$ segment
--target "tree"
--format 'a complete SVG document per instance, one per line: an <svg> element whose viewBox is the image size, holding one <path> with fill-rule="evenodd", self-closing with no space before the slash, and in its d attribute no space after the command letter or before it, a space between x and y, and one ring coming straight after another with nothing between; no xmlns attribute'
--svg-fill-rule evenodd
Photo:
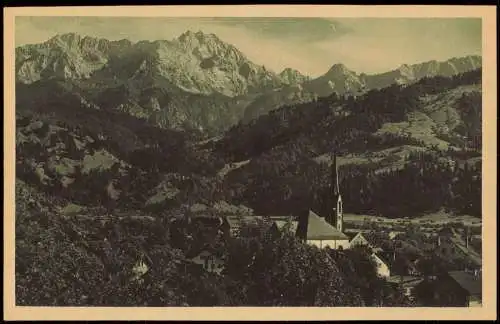
<svg viewBox="0 0 500 324"><path fill-rule="evenodd" d="M239 282L243 297L242 305L261 306L360 306L362 302L359 295L346 282L336 265L334 260L323 250L299 242L297 238L286 232L281 236L260 236L244 239L235 239L229 243L225 274L233 280Z"/></svg>

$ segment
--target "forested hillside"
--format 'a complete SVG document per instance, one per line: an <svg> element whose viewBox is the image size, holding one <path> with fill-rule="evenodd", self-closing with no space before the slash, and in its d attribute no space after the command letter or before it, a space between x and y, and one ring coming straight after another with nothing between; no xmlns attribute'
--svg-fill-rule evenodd
<svg viewBox="0 0 500 324"><path fill-rule="evenodd" d="M481 160L481 115L480 70L450 78L438 77L423 80L411 86L394 86L369 92L357 98L333 95L313 102L283 107L248 124L241 123L228 131L222 138L201 142L198 133L157 128L140 119L121 112L98 110L86 105L62 90L48 97L41 88L39 97L19 98L17 105L17 176L50 193L78 204L102 206L109 208L149 208L163 210L198 203L210 205L221 200L237 205L242 204L262 214L289 214L300 209L312 207L321 210L328 205L326 201L331 153L335 150L339 158L341 184L346 212L375 214L391 217L410 217L444 208L455 212L480 216ZM52 104L61 100L56 95L66 95L65 105ZM50 90L64 86L55 81Z"/></svg>
<svg viewBox="0 0 500 324"><path fill-rule="evenodd" d="M339 156L341 185L347 212L376 214L392 217L411 217L443 208L480 217L481 163L481 71L477 70L451 78L439 77L424 79L411 86L393 86L378 90L373 90L358 98L333 95L310 103L283 107L246 125L241 124L229 130L223 138L208 144L225 161L250 161L226 175L222 187L228 200L247 205L264 214L286 214L311 206L321 210L329 205L324 201L329 183L329 164L331 153L335 150Z"/></svg>

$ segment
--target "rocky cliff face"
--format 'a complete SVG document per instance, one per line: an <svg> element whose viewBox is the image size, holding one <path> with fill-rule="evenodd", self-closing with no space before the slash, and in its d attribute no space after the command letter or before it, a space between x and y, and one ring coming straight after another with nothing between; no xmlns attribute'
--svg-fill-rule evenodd
<svg viewBox="0 0 500 324"><path fill-rule="evenodd" d="M29 83L50 78L79 80L94 77L97 71L104 72L115 77L136 79L149 77L162 78L172 86L191 93L208 95L218 93L231 97L278 87L284 83L279 75L251 62L235 47L220 40L216 35L188 31L171 41L143 41L133 44L126 40L112 41L71 34L58 35L41 44L23 46L16 49L16 64L17 80L23 83ZM117 63L126 61L127 65Z"/></svg>

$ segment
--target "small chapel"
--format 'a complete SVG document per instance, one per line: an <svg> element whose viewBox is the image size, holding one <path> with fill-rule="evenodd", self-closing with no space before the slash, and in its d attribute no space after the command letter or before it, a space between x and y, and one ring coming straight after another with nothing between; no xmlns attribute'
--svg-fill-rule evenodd
<svg viewBox="0 0 500 324"><path fill-rule="evenodd" d="M298 237L307 243L322 248L328 247L332 249L345 249L349 248L349 237L343 231L343 213L342 198L340 193L338 171L336 155L334 152L331 168L331 182L330 191L333 203L328 214L323 218L310 209L307 214L300 217L297 232Z"/></svg>

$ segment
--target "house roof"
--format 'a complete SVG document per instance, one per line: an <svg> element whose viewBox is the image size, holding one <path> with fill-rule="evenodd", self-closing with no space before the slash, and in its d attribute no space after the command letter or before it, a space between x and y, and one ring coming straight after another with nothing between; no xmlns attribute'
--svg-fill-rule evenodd
<svg viewBox="0 0 500 324"><path fill-rule="evenodd" d="M481 295L482 291L482 277L480 273L476 279L473 274L463 271L452 271L447 273L464 289L471 295Z"/></svg>
<svg viewBox="0 0 500 324"><path fill-rule="evenodd" d="M289 217L273 216L271 216L271 220L276 224L279 230L282 230L284 227L288 222ZM298 221L292 220L290 224L291 228L290 227L290 231L294 233L297 231L298 225Z"/></svg>
<svg viewBox="0 0 500 324"><path fill-rule="evenodd" d="M343 233L348 236L350 242L351 241L352 241L353 238L357 236L360 232L357 232L347 231Z"/></svg>
<svg viewBox="0 0 500 324"><path fill-rule="evenodd" d="M395 252L391 251L387 251L379 250L381 251L377 251L377 255L387 264L392 264L393 257L394 257L393 253Z"/></svg>
<svg viewBox="0 0 500 324"><path fill-rule="evenodd" d="M418 284L423 281L423 278L422 277L414 276L403 276L402 279L403 279L401 282L401 276L399 275L394 275L396 276L392 276L387 279L388 282L396 283L400 283L404 286L414 286Z"/></svg>
<svg viewBox="0 0 500 324"><path fill-rule="evenodd" d="M325 219L319 216L315 213L313 211L309 211L307 221L306 239L311 240L348 240L347 236L336 228L328 223Z"/></svg>
<svg viewBox="0 0 500 324"><path fill-rule="evenodd" d="M369 244L371 245L371 242L366 238L368 237L364 236L362 232L359 232L355 233L355 235L352 235L352 238L350 234L346 234L350 237L350 241L354 240L357 236L358 237L365 241Z"/></svg>
<svg viewBox="0 0 500 324"><path fill-rule="evenodd" d="M189 216L191 220L192 221L201 222L211 224L215 224L220 225L220 224L222 221L222 217L204 214L194 214Z"/></svg>
<svg viewBox="0 0 500 324"><path fill-rule="evenodd" d="M187 251L185 255L188 259L194 258L201 255L208 255L212 254L213 255L218 256L222 255L222 251L218 248L215 241L211 241L213 242L200 242L200 244L196 244Z"/></svg>
<svg viewBox="0 0 500 324"><path fill-rule="evenodd" d="M204 247L200 248L194 248L190 250L186 253L186 258L188 259L192 259L198 257L196 256L205 255L209 255L213 253L213 250L209 247Z"/></svg>
<svg viewBox="0 0 500 324"><path fill-rule="evenodd" d="M266 224L271 225L273 221L280 230L285 226L291 217L292 216L267 216L269 217L250 215L234 215L230 216L225 217L231 229L238 229L244 224L253 225ZM298 226L298 222L292 219L291 222L291 231L295 233ZM270 223L265 221L270 220Z"/></svg>
<svg viewBox="0 0 500 324"><path fill-rule="evenodd" d="M231 228L238 228L242 226L244 224L252 224L257 225L259 221L260 221L264 220L262 216L247 215L233 215L229 216L225 216L228 223Z"/></svg>
<svg viewBox="0 0 500 324"><path fill-rule="evenodd" d="M375 252L377 253L385 251L380 247L376 246L375 242L374 241L370 236L365 233L359 231L357 232L353 232L345 233L349 238L350 243L352 243L356 238L365 241L370 248Z"/></svg>
<svg viewBox="0 0 500 324"><path fill-rule="evenodd" d="M381 261L389 267L391 266L392 262L390 261L390 257L383 253L374 253L373 255L375 256Z"/></svg>

